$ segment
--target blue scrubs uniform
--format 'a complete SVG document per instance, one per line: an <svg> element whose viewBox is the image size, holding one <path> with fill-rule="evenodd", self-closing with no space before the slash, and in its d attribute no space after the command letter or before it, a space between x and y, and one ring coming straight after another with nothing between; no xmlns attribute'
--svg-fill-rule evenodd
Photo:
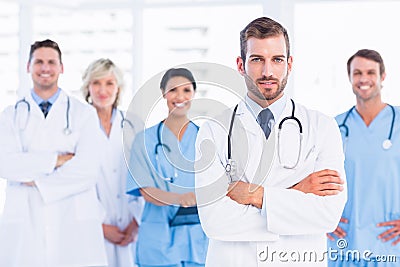
<svg viewBox="0 0 400 267"><path fill-rule="evenodd" d="M390 245L396 238L385 243L378 239L378 235L392 227L376 227L378 223L400 219L400 109L395 106L395 119L392 137L392 147L386 151L382 146L383 141L388 138L393 116L391 108L387 105L367 127L355 108L350 113L346 122L348 129L348 139L345 138L345 127L340 127L345 151L345 167L348 186L348 199L342 217L349 219L349 224L343 223L338 224L348 233L344 241L339 241L339 248L337 242L328 240L328 250L338 251L330 255L329 266L400 266L400 243L395 246ZM336 116L337 123L341 126L347 113ZM396 255L396 262L387 262L390 255ZM353 256L359 254L360 260Z"/></svg>
<svg viewBox="0 0 400 267"><path fill-rule="evenodd" d="M194 192L194 174L195 142L198 130L198 126L190 122L180 142L164 124L158 124L145 130L137 135L132 146L130 165L131 174L127 180L127 194L140 195L139 188L154 187L167 191L179 193ZM178 210L179 206L158 206L146 201L139 230L136 253L136 263L140 266L204 266L208 244L208 239L202 229L200 224L185 225L170 227L169 223ZM158 153L158 163L156 159L156 149ZM158 134L163 145L159 144Z"/></svg>

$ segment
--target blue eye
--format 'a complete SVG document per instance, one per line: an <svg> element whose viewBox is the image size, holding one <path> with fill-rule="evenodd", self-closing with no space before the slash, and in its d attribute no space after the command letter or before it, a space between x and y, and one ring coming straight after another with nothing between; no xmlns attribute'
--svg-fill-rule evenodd
<svg viewBox="0 0 400 267"><path fill-rule="evenodd" d="M262 59L258 57L254 57L256 58L252 58L251 61L254 62L258 62L262 61Z"/></svg>

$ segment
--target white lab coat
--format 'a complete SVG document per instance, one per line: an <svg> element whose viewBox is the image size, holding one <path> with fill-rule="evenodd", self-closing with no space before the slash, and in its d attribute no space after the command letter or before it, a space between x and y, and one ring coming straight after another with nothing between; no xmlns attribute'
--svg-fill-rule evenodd
<svg viewBox="0 0 400 267"><path fill-rule="evenodd" d="M97 186L98 197L105 211L105 215L103 223L117 226L123 231L134 218L140 224L144 201L142 197L131 196L125 193L126 187L126 179L128 171L123 151L123 146L121 122L124 119L118 110L113 118L112 127L108 138L102 131L102 140L99 146L104 149L104 154L102 159L101 174ZM130 267L134 266L133 262L134 256L133 251L135 243L132 243L127 246L117 246L105 239L105 243L108 261L108 267ZM128 130L134 130L130 128Z"/></svg>
<svg viewBox="0 0 400 267"><path fill-rule="evenodd" d="M3 215L0 221L0 266L15 267L55 267L106 266L106 258L101 225L101 207L97 198L95 185L99 170L99 160L96 148L99 142L98 120L94 108L70 96L69 124L72 131L71 135L64 135L63 130L66 126L67 95L62 91L45 119L41 110L29 94L25 98L30 104L30 116L25 130L20 136L19 129L14 122L15 111L14 106L7 107L0 116L0 176L8 180L5 205ZM58 153L75 153L74 157L59 168L54 169ZM17 121L28 114L24 104L20 104L17 113ZM31 187L20 184L34 180L37 187ZM20 139L24 140L25 153L23 152Z"/></svg>
<svg viewBox="0 0 400 267"><path fill-rule="evenodd" d="M288 99L282 115L276 122L275 127L267 142L260 127L244 103L240 103L236 114L232 137L232 159L236 161L237 176L235 180L242 174L241 180L257 183L257 178L264 189L263 209L259 209L252 206L239 204L225 196L229 181L224 169L227 161L227 136L232 110L228 111L216 120L222 123L208 122L201 126L196 143L196 193L202 227L210 240L207 257L206 267L228 266L232 267L279 266L326 266L326 238L325 234L335 229L338 223L346 201L346 189L336 196L322 197L311 194L307 194L289 188L300 181L312 172L324 169L337 170L345 180L344 163L340 133L334 119L296 104L295 115L301 121L303 128L303 146L298 167L294 170L284 169L279 163L277 155L277 128L282 118L291 115L292 106ZM282 158L287 157L293 162L297 156L293 151L298 139L298 127L290 121L283 127L290 130L283 133L281 144ZM265 180L260 180L256 173L260 163L271 167ZM317 261L297 260L298 255L302 256L309 251L317 256ZM261 161L263 147L267 156ZM211 151L215 143L215 156Z"/></svg>

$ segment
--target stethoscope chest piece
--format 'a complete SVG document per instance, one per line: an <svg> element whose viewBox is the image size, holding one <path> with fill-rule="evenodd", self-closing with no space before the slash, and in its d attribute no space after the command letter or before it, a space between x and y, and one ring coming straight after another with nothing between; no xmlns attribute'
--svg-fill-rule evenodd
<svg viewBox="0 0 400 267"><path fill-rule="evenodd" d="M63 131L64 134L68 136L69 135L72 133L71 129L67 128L66 127Z"/></svg>
<svg viewBox="0 0 400 267"><path fill-rule="evenodd" d="M385 150L389 150L392 146L392 140L391 142L392 135L394 128L394 126L396 115L394 107L392 105L388 104L392 112L392 118L389 133L387 139L384 140L382 144L382 148ZM346 145L349 135L349 128L346 124L348 118L350 114L355 108L355 106L353 106L346 114L342 124L339 125L339 128L344 128L345 142L343 143L344 151L346 151Z"/></svg>
<svg viewBox="0 0 400 267"><path fill-rule="evenodd" d="M228 159L228 163L226 164L225 169L226 173L232 176L236 175L236 161L232 160L233 159Z"/></svg>
<svg viewBox="0 0 400 267"><path fill-rule="evenodd" d="M387 139L383 141L382 146L384 150L387 150L391 148L392 144L391 140Z"/></svg>

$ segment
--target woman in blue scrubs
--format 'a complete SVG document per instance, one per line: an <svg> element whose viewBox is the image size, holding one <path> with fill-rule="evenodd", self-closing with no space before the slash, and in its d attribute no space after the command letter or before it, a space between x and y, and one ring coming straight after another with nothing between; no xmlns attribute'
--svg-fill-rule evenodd
<svg viewBox="0 0 400 267"><path fill-rule="evenodd" d="M187 220L180 225L172 225L173 219L180 207L191 207L196 206L196 200L194 192L194 173L195 141L199 127L189 120L187 114L196 90L196 83L191 72L183 67L177 69L169 69L162 78L160 85L163 96L166 100L169 112L166 119L138 134L133 142L129 166L132 176L128 176L127 187L128 194L137 195L142 195L146 201L139 230L136 254L136 264L140 267L158 266L169 267L195 267L204 266L208 241L198 221ZM196 214L189 218L197 218Z"/></svg>

